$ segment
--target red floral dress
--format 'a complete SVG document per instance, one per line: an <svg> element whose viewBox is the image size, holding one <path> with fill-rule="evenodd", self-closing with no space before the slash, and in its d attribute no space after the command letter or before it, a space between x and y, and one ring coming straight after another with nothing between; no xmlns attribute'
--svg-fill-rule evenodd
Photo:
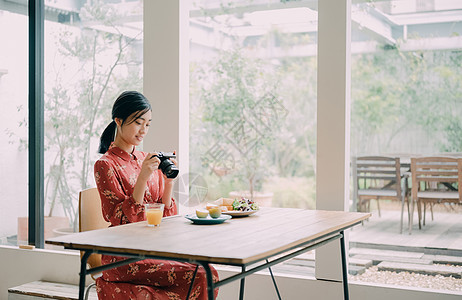
<svg viewBox="0 0 462 300"><path fill-rule="evenodd" d="M97 291L99 299L114 299L118 300L135 299L177 300L186 298L196 266L192 264L165 260L147 259L105 271L103 271L103 276L97 279ZM104 217L113 226L146 220L143 205L137 204L133 198L133 190L143 162L148 153L136 151L130 154L112 145L109 150L95 163L94 169L95 179L102 203L102 212ZM164 177L159 169L149 179L144 197L144 203L161 202L164 190ZM207 299L207 287L204 269L200 267L196 276L191 294L189 299ZM169 216L177 213L176 202L172 198L172 206L164 208L164 216ZM101 263L105 264L126 259L122 257L103 255ZM212 268L214 280L218 281L218 273Z"/></svg>

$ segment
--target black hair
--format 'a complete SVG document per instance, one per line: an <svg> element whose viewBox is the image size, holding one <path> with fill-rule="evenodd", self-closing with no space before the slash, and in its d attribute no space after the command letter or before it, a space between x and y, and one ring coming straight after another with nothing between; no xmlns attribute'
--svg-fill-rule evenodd
<svg viewBox="0 0 462 300"><path fill-rule="evenodd" d="M128 124L133 122L148 111L152 110L150 103L144 95L138 92L134 91L123 91L119 96L114 103L112 110L112 121L106 128L103 132L100 138L100 143L98 152L102 154L106 153L114 139L115 133L117 126L114 118L118 118L122 120L122 126L132 114L136 113L131 120L130 119Z"/></svg>

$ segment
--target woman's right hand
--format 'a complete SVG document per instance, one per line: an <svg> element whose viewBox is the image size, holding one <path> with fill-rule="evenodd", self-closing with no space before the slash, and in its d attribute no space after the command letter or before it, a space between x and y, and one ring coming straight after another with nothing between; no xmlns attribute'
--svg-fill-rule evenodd
<svg viewBox="0 0 462 300"><path fill-rule="evenodd" d="M158 152L151 152L153 153L148 153L142 164L141 170L139 176L141 177L147 181L153 172L155 172L158 168L160 163L160 159L156 156Z"/></svg>

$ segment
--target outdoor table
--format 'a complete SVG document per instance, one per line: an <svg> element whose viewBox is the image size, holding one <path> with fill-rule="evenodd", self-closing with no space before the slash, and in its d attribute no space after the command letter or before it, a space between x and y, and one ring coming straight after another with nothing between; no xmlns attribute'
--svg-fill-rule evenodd
<svg viewBox="0 0 462 300"><path fill-rule="evenodd" d="M342 266L344 299L349 299L347 276L348 274L345 247L344 231L370 217L370 213L294 209L290 208L262 208L252 216L231 219L221 224L209 225L196 225L183 217L165 218L159 227L148 227L146 222L141 222L84 232L48 239L46 243L82 251L79 291L79 299L83 300L86 275L147 258L175 260L201 265L205 270L207 277L208 299L214 299L214 289L235 280L241 280L240 299L243 299L244 280L246 276L270 267L339 238ZM127 260L87 270L86 262L91 253L96 253L127 257ZM241 267L241 272L216 282L212 281L212 274L209 264L221 264ZM273 275L273 282L279 295Z"/></svg>

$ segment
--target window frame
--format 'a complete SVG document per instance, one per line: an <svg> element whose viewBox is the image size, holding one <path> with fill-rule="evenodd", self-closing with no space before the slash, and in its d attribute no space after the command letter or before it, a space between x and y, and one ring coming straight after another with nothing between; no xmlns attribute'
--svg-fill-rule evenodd
<svg viewBox="0 0 462 300"><path fill-rule="evenodd" d="M39 248L44 248L44 79L44 0L37 0L35 1L28 1L28 10L29 16L28 20L29 30L29 91L28 102L29 106L28 111L28 162L29 166L28 173L29 182L28 211L28 243Z"/></svg>

